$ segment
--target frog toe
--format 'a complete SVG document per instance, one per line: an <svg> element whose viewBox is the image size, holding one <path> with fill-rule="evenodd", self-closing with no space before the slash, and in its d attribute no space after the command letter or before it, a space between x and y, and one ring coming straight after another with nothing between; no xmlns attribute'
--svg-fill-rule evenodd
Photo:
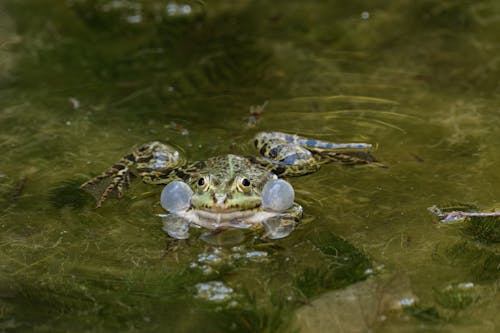
<svg viewBox="0 0 500 333"><path fill-rule="evenodd" d="M113 196L119 198L123 197L124 190L129 186L130 178L128 168L116 168L114 167L100 175L82 184L80 188L88 192L95 197L97 201L96 208L101 207L103 203L108 197Z"/></svg>
<svg viewBox="0 0 500 333"><path fill-rule="evenodd" d="M163 224L163 229L170 237L178 239L189 239L189 230L190 222L187 220L174 214L167 214L165 215L161 215Z"/></svg>
<svg viewBox="0 0 500 333"><path fill-rule="evenodd" d="M279 217L274 217L267 220L262 223L265 229L265 233L264 237L271 239L278 239L286 237L294 230L297 223L294 219Z"/></svg>

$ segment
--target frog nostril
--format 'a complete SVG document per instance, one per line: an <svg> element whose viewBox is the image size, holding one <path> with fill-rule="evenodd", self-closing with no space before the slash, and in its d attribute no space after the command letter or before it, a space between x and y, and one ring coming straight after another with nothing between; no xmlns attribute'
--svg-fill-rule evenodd
<svg viewBox="0 0 500 333"><path fill-rule="evenodd" d="M217 193L213 195L215 196L214 197L217 204L222 204L226 202L227 196L226 194L221 194Z"/></svg>

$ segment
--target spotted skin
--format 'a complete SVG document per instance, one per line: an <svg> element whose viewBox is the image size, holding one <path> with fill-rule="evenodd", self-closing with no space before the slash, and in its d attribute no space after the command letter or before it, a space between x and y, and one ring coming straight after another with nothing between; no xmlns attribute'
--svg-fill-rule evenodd
<svg viewBox="0 0 500 333"><path fill-rule="evenodd" d="M263 132L256 135L253 143L262 156L261 158L256 157L254 162L264 165L271 165L273 172L281 177L287 177L300 176L316 172L322 164L329 162L338 162L344 164L364 164L371 163L376 161L370 153L371 144L361 143L334 143L317 140L284 133L274 132Z"/></svg>
<svg viewBox="0 0 500 333"><path fill-rule="evenodd" d="M109 169L98 176L82 184L81 188L97 196L97 207L100 207L107 198L113 196L121 198L125 189L129 187L131 175L137 175L144 183L164 185L176 180L185 182L193 191L189 210L183 213L182 218L175 216L175 223L171 223L171 232L177 238L185 238L188 228L181 223L194 223L210 229L233 227L243 228L259 226L263 226L272 238L279 238L289 233L302 216L302 207L295 203L288 211L272 214L263 210L261 206L261 192L265 184L274 179L304 175L317 171L323 163L338 162L345 164L367 164L375 161L369 152L371 145L363 143L344 143L340 144L316 140L279 132L258 133L254 139L254 144L261 156L242 156L230 154L208 158L207 160L188 163L180 155L176 149L166 144L156 141L144 144L123 157Z"/></svg>
<svg viewBox="0 0 500 333"><path fill-rule="evenodd" d="M182 158L177 150L170 146L157 141L142 145L123 157L109 169L96 177L82 184L81 188L95 194L95 189L102 182L108 181L109 183L100 194L95 195L98 197L96 207L100 207L107 198L113 194L117 197L121 198L125 189L129 187L131 173L135 174L141 178L145 183L152 184L166 184L176 178L170 172L186 163Z"/></svg>

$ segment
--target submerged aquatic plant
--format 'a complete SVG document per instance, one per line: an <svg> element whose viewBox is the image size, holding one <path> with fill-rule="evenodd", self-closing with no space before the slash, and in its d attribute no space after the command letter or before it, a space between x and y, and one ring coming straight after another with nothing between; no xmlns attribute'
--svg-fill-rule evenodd
<svg viewBox="0 0 500 333"><path fill-rule="evenodd" d="M347 285L366 279L368 275L367 273L372 266L370 259L358 249L345 240L331 233L326 234L322 234L312 238L312 242L317 249L324 255L323 259L324 265L307 268L295 278L295 287L307 298L317 295L324 291L341 288Z"/></svg>
<svg viewBox="0 0 500 333"><path fill-rule="evenodd" d="M463 231L467 234L472 236L476 239L482 242L487 243L496 243L500 242L500 214L495 216L474 216L470 217L463 228Z"/></svg>
<svg viewBox="0 0 500 333"><path fill-rule="evenodd" d="M447 223L454 222L460 222L463 231L467 234L472 236L478 240L487 243L496 243L500 241L500 211L484 212L479 212L476 206L464 204L459 204L459 205L448 207L442 209L435 206L429 207L429 210L439 218L441 222Z"/></svg>
<svg viewBox="0 0 500 333"><path fill-rule="evenodd" d="M372 266L371 259L353 245L344 239L332 233L326 233L328 234L323 234L312 240L313 244L325 255L329 263L329 268L332 270L333 276L340 284L346 285L366 279L368 277L367 270L373 267Z"/></svg>
<svg viewBox="0 0 500 333"><path fill-rule="evenodd" d="M419 320L426 322L437 322L441 320L440 314L436 308L431 306L427 306L417 303L416 303L412 305L404 308L404 311L413 317Z"/></svg>
<svg viewBox="0 0 500 333"><path fill-rule="evenodd" d="M230 302L227 306L218 306L215 312L213 305L205 301L199 301L193 304L193 306L197 313L201 313L207 320L206 324L215 332L231 331L244 333L259 332L271 333L278 332L289 332L288 323L293 313L293 310L297 307L296 303L289 301L284 294L277 292L271 292L264 297L257 297L257 295L247 289L240 289L238 295L234 296L234 302Z"/></svg>
<svg viewBox="0 0 500 333"><path fill-rule="evenodd" d="M471 282L461 283L450 285L442 289L434 288L434 295L437 302L442 306L446 308L457 310L461 310L472 304L477 301L479 297L477 294L475 285Z"/></svg>
<svg viewBox="0 0 500 333"><path fill-rule="evenodd" d="M54 208L64 208L62 207L80 208L92 202L92 196L85 192L80 189L80 185L83 181L82 178L73 178L61 182L53 186L49 191L49 200L51 204Z"/></svg>
<svg viewBox="0 0 500 333"><path fill-rule="evenodd" d="M0 173L0 208L6 208L12 203L15 190L15 183L11 178L4 174Z"/></svg>
<svg viewBox="0 0 500 333"><path fill-rule="evenodd" d="M471 281L476 283L480 282L493 281L497 280L500 275L500 255L485 245L480 243L469 241L462 241L454 244L444 250L443 257L447 260L442 263L454 266L464 268L469 272L468 277Z"/></svg>

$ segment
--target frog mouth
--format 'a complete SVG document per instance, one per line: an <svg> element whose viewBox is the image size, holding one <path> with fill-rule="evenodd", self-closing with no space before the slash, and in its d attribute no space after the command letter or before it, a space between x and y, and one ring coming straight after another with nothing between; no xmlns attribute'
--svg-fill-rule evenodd
<svg viewBox="0 0 500 333"><path fill-rule="evenodd" d="M254 225L257 225L267 220L272 217L283 215L279 212L267 211L259 207L247 210L217 212L196 208L189 209L185 211L179 211L172 214L196 225L210 229L216 229L222 227L232 227L245 229L250 228ZM165 218L166 215L159 215Z"/></svg>
<svg viewBox="0 0 500 333"><path fill-rule="evenodd" d="M270 212L259 209L248 210L229 212L217 212L202 210L192 210L187 214L191 216L191 221L198 225L211 229L215 229L219 227L224 227L249 228L253 225L258 224L272 217L281 214L276 212Z"/></svg>
<svg viewBox="0 0 500 333"><path fill-rule="evenodd" d="M228 221L241 219L245 219L254 215L257 213L257 209L245 210L239 210L233 209L233 210L225 208L220 208L216 207L215 209L205 210L202 209L194 210L193 211L199 218L204 220L221 221Z"/></svg>

